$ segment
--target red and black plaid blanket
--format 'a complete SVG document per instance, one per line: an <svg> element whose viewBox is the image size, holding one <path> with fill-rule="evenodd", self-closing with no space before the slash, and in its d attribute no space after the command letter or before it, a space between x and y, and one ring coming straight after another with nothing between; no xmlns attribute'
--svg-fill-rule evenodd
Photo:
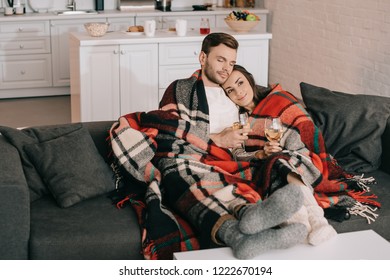
<svg viewBox="0 0 390 280"><path fill-rule="evenodd" d="M339 179L346 179L345 175L332 158L327 153L320 133L294 96L276 87L271 94L258 105L250 120L254 131L246 145L251 149L257 149L264 144L264 136L257 131L261 130L261 117L269 115L280 115L287 128L283 139L286 149L294 148L294 152L288 152L275 155L266 161L236 162L229 150L218 147L209 139L209 130L208 107L200 71L196 71L189 79L177 80L169 86L161 102L161 109L146 113L142 112L132 113L121 117L110 130L110 139L112 150L118 164L135 179L145 184L145 190L141 195L128 186L125 197L117 204L121 206L128 201L136 210L142 232L142 248L145 259L171 259L174 252L197 249L210 246L210 239L214 225L219 218L231 213L232 207L244 203L254 203L266 197L271 186L276 182L272 167L277 162L289 167L294 166L293 170L304 175L305 180L314 186L318 193L317 198L335 192L347 193L348 185ZM298 139L298 144L288 144ZM322 203L323 208L327 203Z"/></svg>

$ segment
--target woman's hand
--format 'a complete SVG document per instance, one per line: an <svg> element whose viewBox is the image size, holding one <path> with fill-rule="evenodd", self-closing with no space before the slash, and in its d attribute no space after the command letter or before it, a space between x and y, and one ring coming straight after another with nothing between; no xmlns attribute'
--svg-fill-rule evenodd
<svg viewBox="0 0 390 280"><path fill-rule="evenodd" d="M281 152L282 151L282 147L281 147L279 142L275 141L271 141L265 143L263 150L259 151L255 154L256 157L260 159L265 159L269 156L275 153Z"/></svg>
<svg viewBox="0 0 390 280"><path fill-rule="evenodd" d="M264 153L266 157L267 157L275 153L280 152L282 151L282 147L281 147L279 142L277 141L268 141L270 142L266 142L264 146Z"/></svg>

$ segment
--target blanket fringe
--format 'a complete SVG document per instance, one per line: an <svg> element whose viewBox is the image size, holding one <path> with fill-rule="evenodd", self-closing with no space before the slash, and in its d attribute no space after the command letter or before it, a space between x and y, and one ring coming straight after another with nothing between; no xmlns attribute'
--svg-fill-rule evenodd
<svg viewBox="0 0 390 280"><path fill-rule="evenodd" d="M118 209L123 208L124 204L128 201L133 205L134 204L138 205L144 208L146 208L145 204L142 201L131 199L136 196L134 194L130 194L115 204Z"/></svg>
<svg viewBox="0 0 390 280"><path fill-rule="evenodd" d="M376 184L376 182L375 178L371 176L371 177L364 178L364 173L360 175L355 175L348 178L344 181L355 183L359 189L364 191L366 192L370 192L370 188L369 185Z"/></svg>
<svg viewBox="0 0 390 280"><path fill-rule="evenodd" d="M381 204L377 201L373 200L379 198L374 194L367 194L367 192L365 191L349 191L347 194L358 202L366 205L370 205L379 208L381 207Z"/></svg>
<svg viewBox="0 0 390 280"><path fill-rule="evenodd" d="M367 205L365 205L359 202L357 202L353 207L349 209L350 214L358 216L357 215L367 219L368 224L371 224L371 222L375 222L377 217L380 215L375 213L374 212L379 208L375 207L371 207Z"/></svg>

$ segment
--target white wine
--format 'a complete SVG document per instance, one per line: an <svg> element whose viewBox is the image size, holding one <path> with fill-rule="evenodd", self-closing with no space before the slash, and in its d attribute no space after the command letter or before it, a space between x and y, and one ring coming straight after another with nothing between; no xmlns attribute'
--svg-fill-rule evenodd
<svg viewBox="0 0 390 280"><path fill-rule="evenodd" d="M283 130L281 129L277 129L267 128L269 129L265 129L265 134L266 138L270 141L280 141L280 138L281 140L283 134Z"/></svg>

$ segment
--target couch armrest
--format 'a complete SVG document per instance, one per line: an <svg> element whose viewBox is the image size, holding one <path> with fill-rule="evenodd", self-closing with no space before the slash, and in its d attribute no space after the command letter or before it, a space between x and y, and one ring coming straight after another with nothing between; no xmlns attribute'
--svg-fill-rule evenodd
<svg viewBox="0 0 390 280"><path fill-rule="evenodd" d="M0 135L0 259L28 259L28 245L30 230L30 211L29 190L25 178L19 154L15 147L10 144Z"/></svg>
<svg viewBox="0 0 390 280"><path fill-rule="evenodd" d="M381 165L380 169L384 171L389 174L390 174L390 117L387 121L387 123L386 128L382 136L382 146Z"/></svg>

